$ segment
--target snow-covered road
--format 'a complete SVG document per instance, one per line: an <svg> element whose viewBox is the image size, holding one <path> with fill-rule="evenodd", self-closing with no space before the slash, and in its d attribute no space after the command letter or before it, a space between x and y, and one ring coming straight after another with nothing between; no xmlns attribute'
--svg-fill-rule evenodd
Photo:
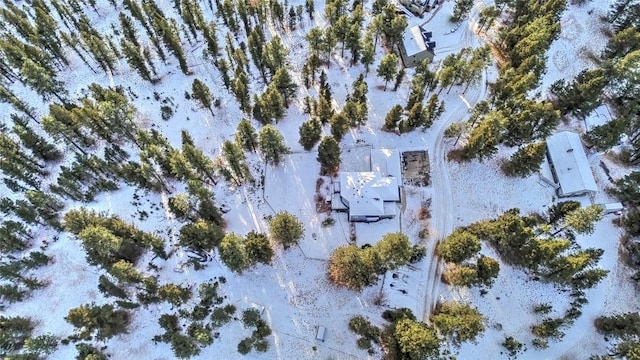
<svg viewBox="0 0 640 360"><path fill-rule="evenodd" d="M424 299L423 308L423 321L428 321L429 316L434 310L439 298L439 289L438 285L441 277L444 264L443 265L436 255L436 244L453 231L453 203L446 157L447 145L444 138L444 132L451 124L467 119L469 109L481 100L485 98L487 90L487 75L484 71L482 79L467 89L466 93L459 93L457 97L449 96L445 104L446 110L441 119L435 122L430 129L432 136L428 138L429 143L427 145L430 154L431 174L433 188L431 238L435 240L427 244L428 261ZM478 11L474 7L469 20L465 21L458 31L450 34L449 36L458 36L462 47L478 47L477 38L473 30L477 20ZM465 86L458 86L452 90L452 94L456 91L461 91Z"/></svg>

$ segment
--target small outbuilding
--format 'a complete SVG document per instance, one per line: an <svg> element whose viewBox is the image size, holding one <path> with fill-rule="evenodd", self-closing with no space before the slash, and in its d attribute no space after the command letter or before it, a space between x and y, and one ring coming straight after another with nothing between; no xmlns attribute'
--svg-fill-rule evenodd
<svg viewBox="0 0 640 360"><path fill-rule="evenodd" d="M317 326L316 329L316 334L315 336L316 340L323 342L325 341L325 338L327 330L326 327L322 326Z"/></svg>
<svg viewBox="0 0 640 360"><path fill-rule="evenodd" d="M620 214L624 209L624 208L623 204L619 202L614 202L616 203L605 203L597 204L602 207L604 216L605 215L610 214Z"/></svg>
<svg viewBox="0 0 640 360"><path fill-rule="evenodd" d="M413 26L403 34L402 41L399 45L399 55L405 67L415 67L427 58L431 63L435 55L434 49L436 45L435 41L431 41L432 36L432 32L426 30L420 26Z"/></svg>
<svg viewBox="0 0 640 360"><path fill-rule="evenodd" d="M548 137L546 141L547 149L547 158L553 181L556 185L557 189L557 193L559 197L577 196L586 194L591 195L595 194L599 190L596 183L581 140L579 134L568 131L562 131Z"/></svg>

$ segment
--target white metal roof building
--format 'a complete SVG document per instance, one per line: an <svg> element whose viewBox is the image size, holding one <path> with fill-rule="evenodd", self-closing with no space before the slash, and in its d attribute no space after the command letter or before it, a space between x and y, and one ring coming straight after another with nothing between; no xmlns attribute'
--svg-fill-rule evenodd
<svg viewBox="0 0 640 360"><path fill-rule="evenodd" d="M400 196L398 179L392 176L384 176L379 172L341 172L339 175L341 201L347 207L350 221L376 221L383 218L390 218L395 216L397 207L395 203L400 201Z"/></svg>
<svg viewBox="0 0 640 360"><path fill-rule="evenodd" d="M401 179L402 171L401 167L400 152L396 149L386 149L383 148L379 149L371 149L370 164L371 171L380 172L384 176L392 176L397 179Z"/></svg>
<svg viewBox="0 0 640 360"><path fill-rule="evenodd" d="M364 222L373 222L382 219L396 217L398 210L397 203L401 201L400 187L402 176L401 153L398 149L371 149L367 157L367 171L343 171L338 174L338 179L333 184L333 193L331 197L331 210L348 212L349 221Z"/></svg>
<svg viewBox="0 0 640 360"><path fill-rule="evenodd" d="M563 197L597 193L598 189L589 163L584 150L579 134L567 131L562 131L547 138L546 142L547 146L547 154L555 182L559 185L558 190L558 196Z"/></svg>

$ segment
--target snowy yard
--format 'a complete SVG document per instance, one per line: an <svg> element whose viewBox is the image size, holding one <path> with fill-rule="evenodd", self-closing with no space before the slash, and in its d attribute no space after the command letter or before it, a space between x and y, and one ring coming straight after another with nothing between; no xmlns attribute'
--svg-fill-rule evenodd
<svg viewBox="0 0 640 360"><path fill-rule="evenodd" d="M223 264L216 249L202 271L186 265L189 253L176 245L180 224L168 209L168 197L183 192L184 184L171 183L173 194L138 191L126 185L116 191L101 194L87 207L113 215L164 238L171 253L165 262L146 254L137 264L143 274L156 277L161 284L176 283L195 291L202 282L219 281L224 304L236 305L235 320L215 330L219 336L196 357L203 359L381 359L380 351L372 354L358 348L355 334L348 329L349 318L362 314L374 324L383 327L382 311L406 307L425 322L438 301L459 300L478 308L485 317L486 330L476 342L448 348L458 359L509 359L501 343L511 335L527 347L517 359L584 359L593 354L606 354L610 345L596 332L592 322L599 315L640 310L637 291L628 280L629 270L620 264L618 242L623 230L614 224L615 214L605 215L591 235L577 235L578 245L604 249L599 265L611 272L601 283L586 291L588 300L575 324L562 330L566 336L540 351L532 346L531 326L543 318L531 310L535 304L548 303L553 306L552 316L564 313L571 300L567 291L535 279L521 270L502 263L495 285L485 291L447 286L441 280L443 265L435 254L436 245L457 227L495 217L515 207L523 214L544 213L558 201L577 200L584 206L617 202L604 191L629 171L604 153L586 152L599 190L594 197L557 198L554 189L534 174L522 179L503 176L500 165L514 150L502 146L491 160L458 163L445 158L457 140L442 135L451 124L468 119L469 109L488 96L488 85L498 74L493 64L483 73L482 79L464 91L461 85L440 93L446 111L427 129L401 134L382 131L387 112L396 104L405 104L411 89L412 69L395 91L383 90L384 82L374 72L384 50L378 45L375 63L365 80L367 87L368 124L348 131L341 143L342 171L371 171L371 149L426 151L430 170L429 186L404 185L396 217L372 223L349 223L347 213L326 211L326 199L335 191L329 177L321 176L317 150L304 151L298 142L300 125L311 116L303 113L303 97L316 95L316 87L300 86L283 119L273 125L283 134L290 151L278 166L269 165L255 152L246 157L257 184L232 185L221 179L212 189L217 205L225 204L225 232L244 236L251 231L268 233L270 217L285 210L298 217L305 229L299 244L286 250L277 245L271 265L260 264L238 275ZM144 83L124 66L112 76L91 73L77 58L64 80L73 95L91 82L123 87L135 100L140 125L158 130L177 148L181 143L181 130L187 130L206 157L219 158L224 140L232 140L239 120L245 116L233 95L225 89L216 67L192 48L188 54L195 75L206 81L221 104L210 113L185 97L195 76L182 76L173 64L159 64L159 71L168 73L157 85ZM64 318L71 309L87 303L113 303L96 288L100 277L108 271L88 263L80 241L70 234L43 230L35 235L37 247L44 244L54 261L37 274L50 285L34 292L32 297L2 309L2 316L31 316L38 322L34 335L50 333L63 339L75 330ZM403 232L413 244L425 245L428 255L420 261L386 273L377 284L359 292L336 287L328 279L328 261L334 249L351 243L353 229L357 246L374 243L387 233ZM572 78L582 70L594 66L590 56L603 48L606 40L592 19L605 15L611 1L595 1L579 6L569 5L562 17L562 33L550 48L540 91L545 95L555 80ZM177 313L179 309L164 301L134 310L128 333L92 343L106 347L111 359L174 359L170 344L152 340L163 331L157 323L162 314ZM457 27L448 22L455 1L446 1L422 18L408 17L409 26L423 25L432 30L437 44L433 70L440 68L443 58L464 48L485 44L487 34L477 35L479 12L493 0L476 0L470 16ZM242 309L258 307L273 333L267 338L270 346L266 353L253 351L245 356L238 353L238 342L252 333L238 321ZM301 68L308 55L304 36L312 26L327 26L321 15L325 0L316 1L316 18L283 35L283 43L290 49L288 66L296 82L301 83ZM333 91L333 108L342 108L353 82L364 70L361 65L352 66L335 52L324 67ZM558 130L584 131L611 119L610 109L602 105L582 123L561 123ZM106 33L118 16L106 2L98 2L98 8L109 16L95 19ZM73 343L59 346L50 359L73 359L77 353ZM160 106L169 103L176 114L168 121L160 120ZM259 73L255 70L250 81L254 94L262 91ZM480 253L497 258L497 251L484 242ZM326 328L325 342L315 339L318 325ZM9 105L0 102L0 114L7 118L12 111ZM279 34L271 23L265 28L269 37ZM371 19L371 1L366 1L366 23ZM48 109L42 103L35 111L45 115ZM20 87L20 95L40 97ZM169 13L172 2L158 1ZM420 219L422 209L428 206L429 217ZM323 126L322 136L330 136L329 126ZM294 0L291 5L304 5L302 0Z"/></svg>

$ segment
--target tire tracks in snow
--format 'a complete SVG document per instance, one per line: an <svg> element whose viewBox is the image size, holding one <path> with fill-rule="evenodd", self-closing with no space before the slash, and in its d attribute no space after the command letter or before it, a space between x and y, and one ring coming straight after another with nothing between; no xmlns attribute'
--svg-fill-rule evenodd
<svg viewBox="0 0 640 360"><path fill-rule="evenodd" d="M461 103L457 103L454 110L449 113L445 112L446 116L443 120L433 126L436 135L433 141L429 146L433 189L433 210L432 227L435 232L434 236L435 240L428 249L429 263L426 277L427 281L423 307L423 321L428 321L430 315L434 310L439 298L439 282L445 266L436 255L436 247L438 243L453 231L453 213L454 209L449 174L445 157L447 148L444 137L444 132L451 124L464 120L468 115L468 110L487 95L487 72L485 71L480 81L474 86L469 87L466 94L458 94ZM473 41L473 32L468 28L469 35L463 35L463 46L471 46Z"/></svg>

